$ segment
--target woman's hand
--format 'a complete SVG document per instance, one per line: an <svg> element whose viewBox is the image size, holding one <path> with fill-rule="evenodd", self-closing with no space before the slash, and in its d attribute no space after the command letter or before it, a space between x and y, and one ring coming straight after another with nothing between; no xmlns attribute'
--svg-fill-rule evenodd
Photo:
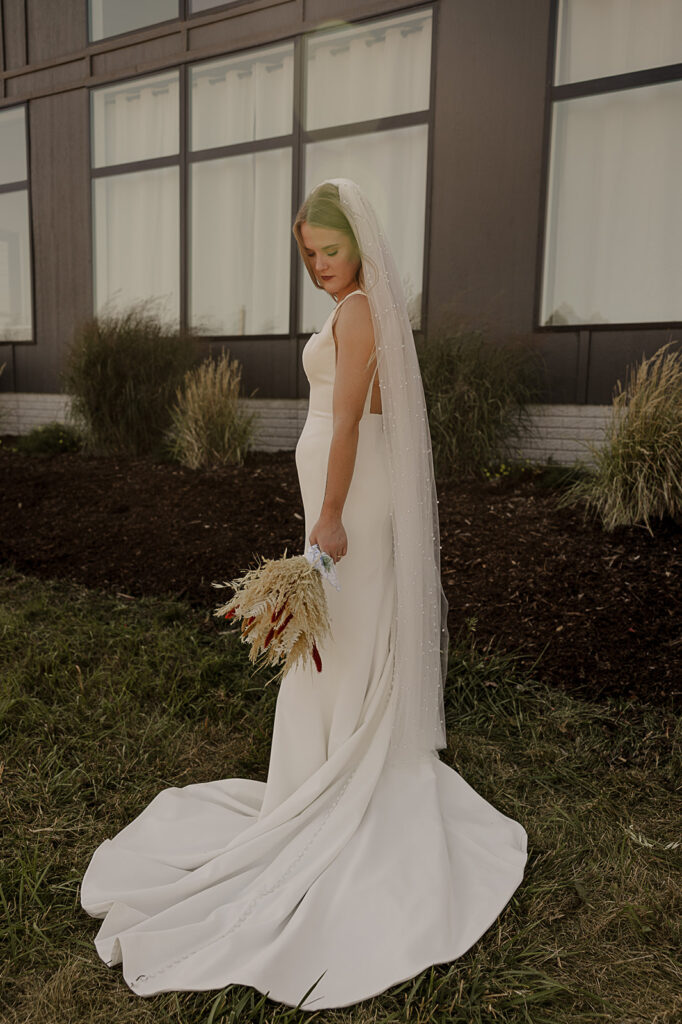
<svg viewBox="0 0 682 1024"><path fill-rule="evenodd" d="M347 553L347 536L340 517L322 514L311 531L309 539L311 545L317 544L322 552L329 554L336 564L341 557Z"/></svg>

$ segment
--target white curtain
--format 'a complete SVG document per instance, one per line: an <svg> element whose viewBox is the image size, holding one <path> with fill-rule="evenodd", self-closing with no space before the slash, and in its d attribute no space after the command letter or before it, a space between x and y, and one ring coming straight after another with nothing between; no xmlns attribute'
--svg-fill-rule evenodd
<svg viewBox="0 0 682 1024"><path fill-rule="evenodd" d="M682 0L561 0L557 41L556 84L562 84L675 63L682 61Z"/></svg>
<svg viewBox="0 0 682 1024"><path fill-rule="evenodd" d="M424 239L428 130L426 124L411 127L310 144L306 151L306 193L323 180L335 177L347 177L355 180L368 197L382 224L401 275L412 326L418 328L421 303ZM326 293L315 288L304 270L303 275L303 332L319 330L329 314L331 300Z"/></svg>
<svg viewBox="0 0 682 1024"><path fill-rule="evenodd" d="M117 309L142 299L155 301L154 310L160 317L177 321L179 316L179 172L177 166L96 178L93 183L95 309L99 313L106 302Z"/></svg>
<svg viewBox="0 0 682 1024"><path fill-rule="evenodd" d="M25 180L27 176L26 151L25 108L22 106L0 111L0 184L8 184L13 182Z"/></svg>
<svg viewBox="0 0 682 1024"><path fill-rule="evenodd" d="M423 11L342 29L310 35L306 41L306 126L309 130L428 109L431 53L431 12Z"/></svg>
<svg viewBox="0 0 682 1024"><path fill-rule="evenodd" d="M191 168L190 322L207 333L226 334L255 334L288 333L289 327L291 185L291 149L287 148L194 163Z"/></svg>
<svg viewBox="0 0 682 1024"><path fill-rule="evenodd" d="M224 6L230 3L240 2L240 0L191 0L191 9L192 13L196 13L210 9L219 6Z"/></svg>
<svg viewBox="0 0 682 1024"><path fill-rule="evenodd" d="M282 46L251 52L227 59L201 63L191 67L191 149L197 150L287 135L292 132L293 110L293 45L289 43Z"/></svg>
<svg viewBox="0 0 682 1024"><path fill-rule="evenodd" d="M312 129L372 120L393 115L428 110L431 60L431 11L418 11L338 31L313 34L306 39L306 128Z"/></svg>
<svg viewBox="0 0 682 1024"><path fill-rule="evenodd" d="M90 0L90 39L97 40L180 16L178 0Z"/></svg>
<svg viewBox="0 0 682 1024"><path fill-rule="evenodd" d="M92 91L92 111L93 167L101 167L141 160L176 155L179 151L179 73L175 70L150 77L121 83Z"/></svg>
<svg viewBox="0 0 682 1024"><path fill-rule="evenodd" d="M23 341L32 339L31 282L28 204L28 194L25 188L17 191L0 194L0 341Z"/></svg>
<svg viewBox="0 0 682 1024"><path fill-rule="evenodd" d="M682 189L679 169L682 165L682 81L554 103L554 115L542 315L543 323L611 323L660 322L682 319L682 264L678 244L682 234Z"/></svg>

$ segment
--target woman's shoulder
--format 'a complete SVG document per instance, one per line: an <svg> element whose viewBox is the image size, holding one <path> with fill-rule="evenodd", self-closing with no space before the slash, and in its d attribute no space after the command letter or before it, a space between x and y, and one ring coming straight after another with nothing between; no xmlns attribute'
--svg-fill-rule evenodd
<svg viewBox="0 0 682 1024"><path fill-rule="evenodd" d="M369 301L365 292L359 289L350 293L337 303L337 305L333 312L332 323L336 323L338 318L342 315L342 309L344 310L343 315L344 322L352 322L358 319L366 319L371 317L369 306Z"/></svg>
<svg viewBox="0 0 682 1024"><path fill-rule="evenodd" d="M373 329L371 312L368 298L364 292L359 291L350 294L338 304L331 322L331 329L335 344L338 344L339 337L352 338L373 337Z"/></svg>

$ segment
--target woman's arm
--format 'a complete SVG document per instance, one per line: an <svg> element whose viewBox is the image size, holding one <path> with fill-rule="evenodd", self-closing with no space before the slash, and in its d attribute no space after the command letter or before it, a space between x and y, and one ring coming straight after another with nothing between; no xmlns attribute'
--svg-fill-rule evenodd
<svg viewBox="0 0 682 1024"><path fill-rule="evenodd" d="M347 538L341 520L342 512L351 482L356 458L359 427L367 394L375 369L375 364L367 365L374 348L374 336L368 300L364 295L358 294L351 297L345 303L332 327L336 345L336 369L333 397L333 431L329 454L325 494L319 519L309 536L311 544L316 543L337 561L347 550Z"/></svg>

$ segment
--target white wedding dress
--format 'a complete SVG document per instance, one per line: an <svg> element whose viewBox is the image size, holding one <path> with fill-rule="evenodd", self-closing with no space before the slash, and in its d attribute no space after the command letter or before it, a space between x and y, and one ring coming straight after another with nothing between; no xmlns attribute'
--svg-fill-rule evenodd
<svg viewBox="0 0 682 1024"><path fill-rule="evenodd" d="M107 965L121 964L126 984L142 997L165 991L218 989L232 983L249 985L284 1005L297 1006L311 987L302 1009L346 1006L371 997L429 967L458 958L491 926L521 882L527 857L527 835L522 825L497 810L434 754L407 762L387 758L394 704L392 615L395 590L389 484L381 414L370 413L371 386L360 423L356 462L342 517L349 549L336 567L340 591L325 583L333 638L320 645L322 672L312 665L292 669L283 679L277 701L267 782L232 778L164 790L124 829L96 849L82 881L81 904L90 915L104 919L94 942ZM303 365L310 384L309 412L295 452L305 516L305 543L322 507L331 437L335 350L331 324L337 305L320 332L311 336L303 351Z"/></svg>

